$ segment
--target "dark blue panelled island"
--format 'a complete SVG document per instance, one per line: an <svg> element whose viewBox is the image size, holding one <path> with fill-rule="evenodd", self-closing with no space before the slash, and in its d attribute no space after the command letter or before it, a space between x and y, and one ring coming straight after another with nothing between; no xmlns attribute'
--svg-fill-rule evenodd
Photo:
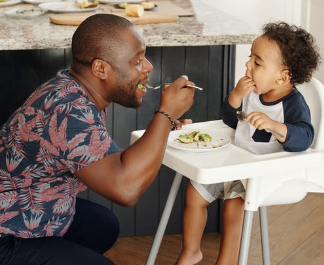
<svg viewBox="0 0 324 265"><path fill-rule="evenodd" d="M193 12L194 16L181 16L177 22L168 23L137 25L147 41L147 57L154 67L154 71L150 74L150 85L156 85L166 82L171 82L183 74L188 75L189 79L205 90L196 92L194 106L183 116L197 122L219 119L221 102L234 85L235 45L251 43L255 37L244 22L236 19L217 9L217 0L212 6L208 6L208 1L198 0L174 0L173 3L187 10ZM67 26L51 24L48 13L32 19L22 19L8 18L3 13L13 6L0 7L0 124L4 122L15 109L21 105L37 86L55 75L58 70L69 67L71 56L71 37L77 26ZM83 192L80 196L99 203L112 209L119 218L121 226L121 236L129 236L154 235L175 173L162 165L157 177L135 207L127 208L118 206L89 190ZM143 101L142 107L138 109L128 109L114 103L108 108L107 127L112 136L120 147L124 148L129 145L130 135L132 131L146 128L159 105L161 91L148 91ZM173 210L167 229L167 234L181 233L182 228L181 224L185 183L183 183ZM209 207L209 217L206 231L216 231L220 229L219 215L221 204L215 203ZM99 7L98 12L103 12Z"/></svg>

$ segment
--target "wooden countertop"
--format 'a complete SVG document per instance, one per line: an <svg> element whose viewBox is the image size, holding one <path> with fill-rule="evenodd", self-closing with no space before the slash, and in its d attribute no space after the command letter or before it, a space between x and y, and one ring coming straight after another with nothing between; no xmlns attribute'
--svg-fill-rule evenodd
<svg viewBox="0 0 324 265"><path fill-rule="evenodd" d="M148 47L175 46L195 46L218 45L241 44L251 43L257 34L257 30L252 27L245 21L236 17L230 9L237 7L235 2L240 0L232 0L228 4L228 10L224 10L224 1L220 0L172 0L173 3L183 8L193 12L195 16L179 17L179 21L172 23L167 23L138 25L138 27L145 37ZM30 7L32 5L23 3L18 5L4 7L0 7L0 50L16 50L60 48L68 48L71 44L71 38L77 26L65 26L51 24L49 18L49 14L45 14L35 18L29 19L23 19L9 18L3 14L8 9L20 6ZM154 0L157 4L160 0ZM107 5L101 4L102 8Z"/></svg>

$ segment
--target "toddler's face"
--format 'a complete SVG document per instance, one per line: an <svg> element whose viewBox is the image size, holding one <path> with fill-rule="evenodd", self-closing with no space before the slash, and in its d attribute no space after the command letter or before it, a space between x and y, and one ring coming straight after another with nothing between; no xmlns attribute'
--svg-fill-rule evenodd
<svg viewBox="0 0 324 265"><path fill-rule="evenodd" d="M260 36L254 40L252 45L250 58L246 65L247 69L245 74L252 79L256 83L256 87L254 92L259 95L264 94L268 92L276 87L276 80L280 79L281 70L283 70L283 67L280 49L275 41L270 40L265 36Z"/></svg>

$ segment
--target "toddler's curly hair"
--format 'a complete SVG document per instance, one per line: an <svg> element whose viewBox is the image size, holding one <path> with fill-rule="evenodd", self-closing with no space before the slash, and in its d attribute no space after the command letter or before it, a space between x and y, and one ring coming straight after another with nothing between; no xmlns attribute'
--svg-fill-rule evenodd
<svg viewBox="0 0 324 265"><path fill-rule="evenodd" d="M263 35L274 41L278 44L283 62L289 71L289 74L291 78L290 82L294 85L310 81L313 73L318 67L321 61L321 59L318 48L315 44L315 40L312 35L305 30L294 25L290 25L284 22L278 22L276 23L268 23L263 26Z"/></svg>

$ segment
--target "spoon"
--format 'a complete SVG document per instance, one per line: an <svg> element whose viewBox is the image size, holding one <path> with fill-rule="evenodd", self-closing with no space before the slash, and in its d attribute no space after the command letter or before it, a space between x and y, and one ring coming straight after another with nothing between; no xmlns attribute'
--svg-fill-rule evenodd
<svg viewBox="0 0 324 265"><path fill-rule="evenodd" d="M238 120L242 122L250 122L244 119L247 115L248 114L243 111L237 111L236 114ZM284 138L284 136L280 133L269 128L266 128L265 130L270 133L275 134L281 138Z"/></svg>
<svg viewBox="0 0 324 265"><path fill-rule="evenodd" d="M154 87L153 87L147 84L145 85L147 89L156 90L163 88L166 85L171 85L171 83L164 83L158 86ZM184 87L187 87L194 88L201 91L202 90L204 89L202 88L197 86L191 85L187 85Z"/></svg>

